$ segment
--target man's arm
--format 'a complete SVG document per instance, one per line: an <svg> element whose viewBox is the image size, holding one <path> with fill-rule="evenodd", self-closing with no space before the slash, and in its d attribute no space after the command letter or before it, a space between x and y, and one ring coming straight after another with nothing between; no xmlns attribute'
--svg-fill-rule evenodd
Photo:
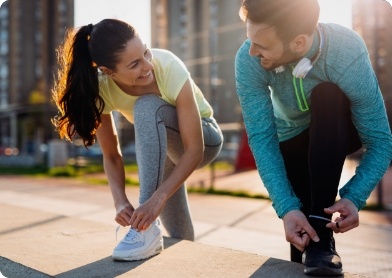
<svg viewBox="0 0 392 278"><path fill-rule="evenodd" d="M245 125L249 140L249 143L256 161L257 167L262 180L268 191L275 210L280 218L290 211L300 209L300 201L295 195L287 177L282 156L280 152L273 111L272 103L268 86L268 75L271 73L263 71L258 58L249 56L249 41L246 41L237 53L235 63L235 68L237 91L242 110Z"/></svg>
<svg viewBox="0 0 392 278"><path fill-rule="evenodd" d="M350 199L359 210L365 205L367 199L386 171L392 158L392 137L381 92L369 59L367 53L364 53L355 60L350 65L336 82L345 93L350 101L353 122L359 133L362 142L366 150L354 175L350 180L340 191L340 197Z"/></svg>

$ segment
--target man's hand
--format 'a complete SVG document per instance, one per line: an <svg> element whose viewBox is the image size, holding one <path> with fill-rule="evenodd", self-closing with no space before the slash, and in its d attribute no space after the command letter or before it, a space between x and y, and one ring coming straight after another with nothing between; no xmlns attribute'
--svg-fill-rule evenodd
<svg viewBox="0 0 392 278"><path fill-rule="evenodd" d="M351 200L343 198L337 202L332 206L323 210L327 213L332 214L338 211L341 215L332 222L326 225L327 227L332 229L336 233L343 233L348 231L359 226L359 216L357 208Z"/></svg>
<svg viewBox="0 0 392 278"><path fill-rule="evenodd" d="M320 240L316 232L309 223L305 215L301 211L297 210L294 210L287 213L283 218L285 232L286 236L286 240L295 246L299 250L303 252L305 248L309 243L310 240L317 242Z"/></svg>

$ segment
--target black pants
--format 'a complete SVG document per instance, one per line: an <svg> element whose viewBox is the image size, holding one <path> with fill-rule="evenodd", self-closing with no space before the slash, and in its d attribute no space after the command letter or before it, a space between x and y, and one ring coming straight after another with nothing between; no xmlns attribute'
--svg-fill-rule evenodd
<svg viewBox="0 0 392 278"><path fill-rule="evenodd" d="M291 139L280 143L280 149L283 157L288 178L296 195L300 200L303 205L301 209L303 213L307 216L311 214L331 218L331 215L325 214L324 209L334 204L337 194L339 183L344 162L347 155L360 149L362 145L357 132L352 122L351 117L350 104L348 99L337 85L329 83L321 83L312 91L311 100L311 122L309 128L297 136ZM291 245L291 261L301 262L302 253Z"/></svg>

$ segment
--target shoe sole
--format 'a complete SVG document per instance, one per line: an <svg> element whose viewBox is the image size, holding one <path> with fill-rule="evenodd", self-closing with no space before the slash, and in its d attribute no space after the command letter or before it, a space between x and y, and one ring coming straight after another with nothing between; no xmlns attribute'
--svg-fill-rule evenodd
<svg viewBox="0 0 392 278"><path fill-rule="evenodd" d="M113 253L112 258L117 261L137 261L150 258L162 252L164 248L163 245L163 239L158 237L158 241L152 242L150 246L156 246L151 250L144 250L132 255L133 256L126 257L122 257L114 254Z"/></svg>
<svg viewBox="0 0 392 278"><path fill-rule="evenodd" d="M343 275L343 273L342 269L323 268L315 267L308 267L306 268L305 268L304 272L306 275L319 276L339 276Z"/></svg>

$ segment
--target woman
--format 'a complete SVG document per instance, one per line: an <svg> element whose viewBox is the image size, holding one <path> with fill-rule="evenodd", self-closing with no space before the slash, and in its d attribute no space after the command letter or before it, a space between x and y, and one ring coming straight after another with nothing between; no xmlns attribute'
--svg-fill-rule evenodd
<svg viewBox="0 0 392 278"><path fill-rule="evenodd" d="M163 247L162 235L158 215L171 237L194 240L194 232L188 206L186 190L184 182L196 168L202 167L214 160L221 148L223 139L222 134L213 116L213 110L191 78L184 64L171 52L160 49L149 49L142 42L133 27L122 21L111 19L105 19L95 25L82 26L76 33L70 31L58 54L60 69L53 91L53 96L60 113L53 121L61 137L70 140L78 133L86 147L92 145L96 136L102 149L104 167L113 196L116 213L115 221L123 226L131 226L130 230L114 250L112 255L115 260L133 261L148 258L162 251ZM124 167L117 134L111 112L117 110L134 125L135 133L136 157L138 165L140 188L140 204L136 209L129 201L125 192L125 178Z"/></svg>

